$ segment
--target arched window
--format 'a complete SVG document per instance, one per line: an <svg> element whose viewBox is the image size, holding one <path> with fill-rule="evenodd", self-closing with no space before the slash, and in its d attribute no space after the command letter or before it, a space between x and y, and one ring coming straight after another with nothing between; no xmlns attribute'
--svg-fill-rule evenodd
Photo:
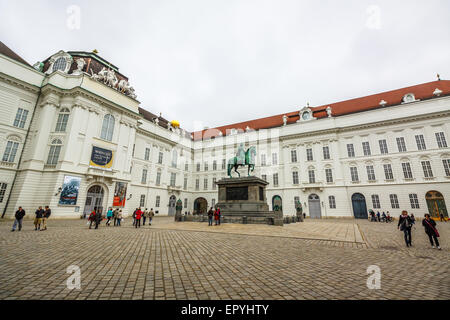
<svg viewBox="0 0 450 320"><path fill-rule="evenodd" d="M53 72L57 71L58 70L64 71L66 69L66 65L67 63L65 58L64 57L60 57L54 62L53 67Z"/></svg>
<svg viewBox="0 0 450 320"><path fill-rule="evenodd" d="M115 121L114 117L110 114L108 114L104 116L101 134L101 138L105 140L112 141L113 134L114 130L114 125Z"/></svg>
<svg viewBox="0 0 450 320"><path fill-rule="evenodd" d="M50 149L48 156L47 163L49 165L56 165L58 161L59 156L62 144L61 140L57 139L54 139L51 144Z"/></svg>
<svg viewBox="0 0 450 320"><path fill-rule="evenodd" d="M65 132L67 126L68 120L70 113L69 109L65 108L63 108L60 112L58 116L58 117L55 130L57 132Z"/></svg>

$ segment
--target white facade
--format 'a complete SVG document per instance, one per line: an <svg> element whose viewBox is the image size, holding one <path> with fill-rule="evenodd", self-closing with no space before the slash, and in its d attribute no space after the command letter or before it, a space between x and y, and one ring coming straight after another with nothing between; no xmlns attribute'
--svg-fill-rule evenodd
<svg viewBox="0 0 450 320"><path fill-rule="evenodd" d="M129 215L135 207L153 208L160 215L174 214L174 200L182 199L185 211L194 212L194 201L198 198L206 199L208 208L217 202L217 190L212 182L228 175L222 164L233 156L239 142L257 146L258 158L254 174L268 180L267 198L272 209L271 198L281 196L284 215L295 215L294 198L300 200L306 213L318 217L354 217L355 211L352 195L359 194L365 197L366 208L398 215L403 208L421 216L428 211L425 194L433 189L448 199L450 195L450 150L448 146L450 129L450 96L444 95L383 108L333 117L328 109L329 117L317 119L305 116L303 121L282 125L277 127L221 136L212 139L195 141L176 130L164 128L139 113L139 101L94 79L86 72L70 73L68 66L63 70L41 72L0 54L0 167L0 211L11 218L18 206L23 206L30 218L38 206L50 205L53 218L78 218L85 212L89 188L99 185L103 191L100 206L104 208L112 207L116 182L127 183L127 192L124 213ZM81 177L78 197L74 205L59 204L61 188L65 176ZM113 151L112 167L107 169L92 167L90 162L93 146ZM60 52L51 60L54 64L58 57L72 58L65 53ZM354 155L350 154L348 145L353 145ZM114 119L105 127L105 119ZM302 115L311 109L302 108ZM246 174L246 169L240 169L241 174Z"/></svg>

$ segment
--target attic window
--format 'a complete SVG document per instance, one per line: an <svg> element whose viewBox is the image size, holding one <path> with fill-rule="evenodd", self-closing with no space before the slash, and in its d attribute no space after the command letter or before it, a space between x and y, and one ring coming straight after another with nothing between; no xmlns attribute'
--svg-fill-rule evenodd
<svg viewBox="0 0 450 320"><path fill-rule="evenodd" d="M414 94L410 93L406 94L403 98L403 103L408 103L416 101Z"/></svg>
<svg viewBox="0 0 450 320"><path fill-rule="evenodd" d="M61 57L57 59L53 65L53 72L57 71L58 70L65 71L67 63L65 58L63 57Z"/></svg>

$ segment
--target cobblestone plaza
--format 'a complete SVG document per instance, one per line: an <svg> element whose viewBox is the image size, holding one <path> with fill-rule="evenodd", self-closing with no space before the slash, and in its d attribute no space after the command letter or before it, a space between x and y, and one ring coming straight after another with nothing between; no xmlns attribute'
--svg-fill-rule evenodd
<svg viewBox="0 0 450 320"><path fill-rule="evenodd" d="M403 233L397 230L397 223L372 223L365 220L341 219L313 220L278 227L274 226L225 224L209 227L207 223L173 222L173 218L157 216L152 226L132 227L130 218L126 218L122 227L106 227L104 221L97 230L88 228L84 220L49 220L49 230L42 232L35 231L31 221L25 221L21 232L10 232L12 221L0 221L0 299L104 299L108 300L129 299L287 299L417 299L450 299L449 261L450 223L437 222L442 250L431 249L420 222L413 228L413 248L406 248L403 241ZM81 268L81 289L68 289L66 282L69 276L66 269L73 264ZM377 265L381 271L381 288L369 290L367 286L367 267Z"/></svg>

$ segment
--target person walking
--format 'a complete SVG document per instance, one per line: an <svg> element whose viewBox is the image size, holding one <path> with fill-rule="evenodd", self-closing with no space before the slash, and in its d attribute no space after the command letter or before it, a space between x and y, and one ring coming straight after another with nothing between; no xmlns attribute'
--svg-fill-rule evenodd
<svg viewBox="0 0 450 320"><path fill-rule="evenodd" d="M208 226L212 226L212 222L214 214L212 208L213 207L211 207L207 214L208 214L208 224L209 222Z"/></svg>
<svg viewBox="0 0 450 320"><path fill-rule="evenodd" d="M101 210L97 210L97 211L95 215L95 229L99 229L98 228L102 220L103 216Z"/></svg>
<svg viewBox="0 0 450 320"><path fill-rule="evenodd" d="M12 231L13 233L18 225L18 231L21 231L22 227L22 222L23 218L25 215L26 214L24 209L21 207L19 207L15 214L15 220L13 224L11 232Z"/></svg>
<svg viewBox="0 0 450 320"><path fill-rule="evenodd" d="M446 220L443 214L444 213L440 213L439 215L441 223L442 222L446 222Z"/></svg>
<svg viewBox="0 0 450 320"><path fill-rule="evenodd" d="M150 227L152 225L152 221L155 214L154 213L153 208L151 208L148 215L149 217L149 223Z"/></svg>
<svg viewBox="0 0 450 320"><path fill-rule="evenodd" d="M218 210L214 210L214 215L215 225L218 225L219 223L219 215L217 211Z"/></svg>
<svg viewBox="0 0 450 320"><path fill-rule="evenodd" d="M380 213L378 210L376 215L377 217L377 221L380 222Z"/></svg>
<svg viewBox="0 0 450 320"><path fill-rule="evenodd" d="M35 218L34 223L35 227L35 231L39 231L41 226L43 214L44 214L44 209L43 211L42 206L38 206L40 207L35 211Z"/></svg>
<svg viewBox="0 0 450 320"><path fill-rule="evenodd" d="M404 232L404 236L405 242L407 246L408 247L412 246L411 234L412 222L411 218L408 214L406 210L403 210L399 218L398 226L398 230L399 229Z"/></svg>
<svg viewBox="0 0 450 320"><path fill-rule="evenodd" d="M148 218L149 214L148 210L146 207L143 213L143 226L145 226L146 219Z"/></svg>
<svg viewBox="0 0 450 320"><path fill-rule="evenodd" d="M436 239L440 236L437 229L436 228L436 222L432 219L431 218L429 214L425 214L424 217L426 218L422 220L422 224L425 228L425 232L428 236L432 247L433 248L437 247L437 249L441 250L438 239ZM434 244L433 242L434 239Z"/></svg>
<svg viewBox="0 0 450 320"><path fill-rule="evenodd" d="M113 216L113 213L112 208L108 208L110 209L107 212L107 217L106 215L107 219L106 226L110 226L110 223Z"/></svg>
<svg viewBox="0 0 450 320"><path fill-rule="evenodd" d="M95 222L96 218L96 208L94 208L94 209L90 214L88 218L89 222L90 221L89 225L89 229L91 229L93 223Z"/></svg>
<svg viewBox="0 0 450 320"><path fill-rule="evenodd" d="M416 220L413 213L410 214L411 219L413 226L415 224Z"/></svg>
<svg viewBox="0 0 450 320"><path fill-rule="evenodd" d="M113 213L114 222L114 226L117 226L117 223L119 210L120 209L116 208Z"/></svg>
<svg viewBox="0 0 450 320"><path fill-rule="evenodd" d="M49 206L45 206L45 208L42 220L42 227L41 231L47 230L47 221L49 218L51 214L51 208L50 210Z"/></svg>
<svg viewBox="0 0 450 320"><path fill-rule="evenodd" d="M122 216L123 218L122 214L122 210L119 210L117 216L117 226L121 226Z"/></svg>
<svg viewBox="0 0 450 320"><path fill-rule="evenodd" d="M140 208L139 207L135 214L135 227L136 229L139 225L139 229L141 225L140 223L142 215L142 212Z"/></svg>
<svg viewBox="0 0 450 320"><path fill-rule="evenodd" d="M133 226L135 226L136 220L136 213L138 209L137 207L134 211L132 216L133 220Z"/></svg>
<svg viewBox="0 0 450 320"><path fill-rule="evenodd" d="M216 212L218 216L218 225L222 224L221 223L221 212L220 207L217 207L216 210Z"/></svg>
<svg viewBox="0 0 450 320"><path fill-rule="evenodd" d="M385 212L383 210L381 218L382 222L386 222L386 218L387 220Z"/></svg>

